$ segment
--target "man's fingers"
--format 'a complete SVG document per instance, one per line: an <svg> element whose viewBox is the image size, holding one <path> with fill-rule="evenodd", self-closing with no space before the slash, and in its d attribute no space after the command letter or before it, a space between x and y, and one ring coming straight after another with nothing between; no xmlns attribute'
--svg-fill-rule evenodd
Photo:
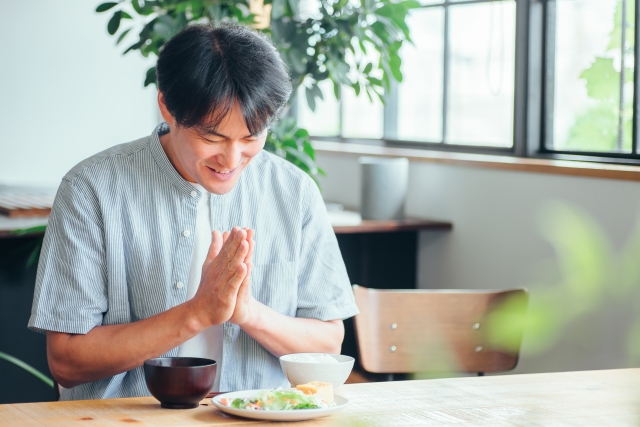
<svg viewBox="0 0 640 427"><path fill-rule="evenodd" d="M223 241L221 233L217 230L212 231L212 241L207 255L204 264L206 265L210 263L220 252L222 247Z"/></svg>
<svg viewBox="0 0 640 427"><path fill-rule="evenodd" d="M230 231L225 231L222 236L223 238L223 243L226 242L230 234Z"/></svg>
<svg viewBox="0 0 640 427"><path fill-rule="evenodd" d="M245 240L247 234L243 230L238 227L234 227L230 232L224 232L229 233L227 239L223 244L219 255L217 261L219 265L224 266L230 259L236 251L241 242ZM222 239L224 242L224 234Z"/></svg>
<svg viewBox="0 0 640 427"><path fill-rule="evenodd" d="M239 265L244 263L248 249L249 245L246 240L240 242L238 247L236 251L230 259L226 258L222 259L222 263L219 267L222 269L221 274L221 278L225 281L230 279L233 275Z"/></svg>
<svg viewBox="0 0 640 427"><path fill-rule="evenodd" d="M246 267L246 273L241 285L238 293L239 299L245 299L249 297L251 293L251 283L250 276L252 267L252 263L245 263Z"/></svg>
<svg viewBox="0 0 640 427"><path fill-rule="evenodd" d="M237 297L238 291L244 280L246 276L247 268L246 264L241 263L234 269L232 277L227 281L225 288L225 292L228 297Z"/></svg>
<svg viewBox="0 0 640 427"><path fill-rule="evenodd" d="M226 244L229 245L228 249L225 254L225 258L228 260L232 259L240 246L246 239L246 231L235 226Z"/></svg>
<svg viewBox="0 0 640 427"><path fill-rule="evenodd" d="M254 245L255 243L253 239L253 237L255 233L253 229L251 229L245 228L245 229L247 233L247 240L249 243L249 250L245 260L245 263L249 264L252 262L252 258L254 249Z"/></svg>

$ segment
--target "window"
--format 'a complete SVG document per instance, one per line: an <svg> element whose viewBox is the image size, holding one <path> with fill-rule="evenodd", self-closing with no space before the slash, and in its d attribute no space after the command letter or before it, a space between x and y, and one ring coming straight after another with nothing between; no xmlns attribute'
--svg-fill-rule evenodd
<svg viewBox="0 0 640 427"><path fill-rule="evenodd" d="M640 162L636 114L638 108L636 66L638 62L635 0L422 0L422 7L413 11L409 18L414 44L406 44L402 51L404 81L392 87L385 104L371 103L366 96L356 97L351 89L343 90L340 102L334 99L331 85L322 87L325 97L315 113L309 111L301 93L298 110L300 124L308 128L312 135L342 140L377 140L385 144L460 151L485 152L508 155L548 157L621 162Z"/></svg>
<svg viewBox="0 0 640 427"><path fill-rule="evenodd" d="M398 87L397 132L396 139L431 142L435 143L508 147L513 146L513 132L512 125L514 94L515 48L515 1L473 1L459 4L453 3L432 4L414 12L409 21L415 45L406 45L402 51L405 79Z"/></svg>
<svg viewBox="0 0 640 427"><path fill-rule="evenodd" d="M635 45L635 5L633 0L556 0L548 3L547 20L548 24L546 66L547 77L546 104L546 123L545 148L551 152L580 153L637 154L633 140Z"/></svg>

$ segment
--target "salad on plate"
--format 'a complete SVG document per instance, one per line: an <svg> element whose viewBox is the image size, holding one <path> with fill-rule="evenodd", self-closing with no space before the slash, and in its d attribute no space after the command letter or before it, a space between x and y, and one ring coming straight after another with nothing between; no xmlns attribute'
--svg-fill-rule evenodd
<svg viewBox="0 0 640 427"><path fill-rule="evenodd" d="M336 406L333 400L333 392L331 384L315 382L299 386L295 389L284 389L266 390L260 391L255 395L249 397L223 398L219 399L221 404L231 408L261 411L281 411L311 409L326 409Z"/></svg>

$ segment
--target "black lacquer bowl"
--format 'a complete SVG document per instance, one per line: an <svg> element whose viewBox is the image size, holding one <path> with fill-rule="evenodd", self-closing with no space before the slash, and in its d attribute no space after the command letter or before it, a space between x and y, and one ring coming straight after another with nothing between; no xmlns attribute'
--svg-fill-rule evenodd
<svg viewBox="0 0 640 427"><path fill-rule="evenodd" d="M168 357L151 359L144 361L144 372L147 387L152 395L161 402L162 408L177 409L189 409L198 407L200 402L210 392L213 387L216 375L217 366L215 361L210 359L189 357Z"/></svg>

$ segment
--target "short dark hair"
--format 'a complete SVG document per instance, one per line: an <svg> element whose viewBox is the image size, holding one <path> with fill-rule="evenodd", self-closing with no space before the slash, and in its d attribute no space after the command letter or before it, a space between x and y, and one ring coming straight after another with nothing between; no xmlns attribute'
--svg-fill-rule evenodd
<svg viewBox="0 0 640 427"><path fill-rule="evenodd" d="M290 75L277 50L267 36L250 28L233 24L214 25L195 25L185 28L168 41L160 50L156 67L157 87L163 95L167 108L180 126L193 127L205 132L216 129L237 100L240 105L247 127L252 135L266 128L279 117L290 96L292 88Z"/></svg>

